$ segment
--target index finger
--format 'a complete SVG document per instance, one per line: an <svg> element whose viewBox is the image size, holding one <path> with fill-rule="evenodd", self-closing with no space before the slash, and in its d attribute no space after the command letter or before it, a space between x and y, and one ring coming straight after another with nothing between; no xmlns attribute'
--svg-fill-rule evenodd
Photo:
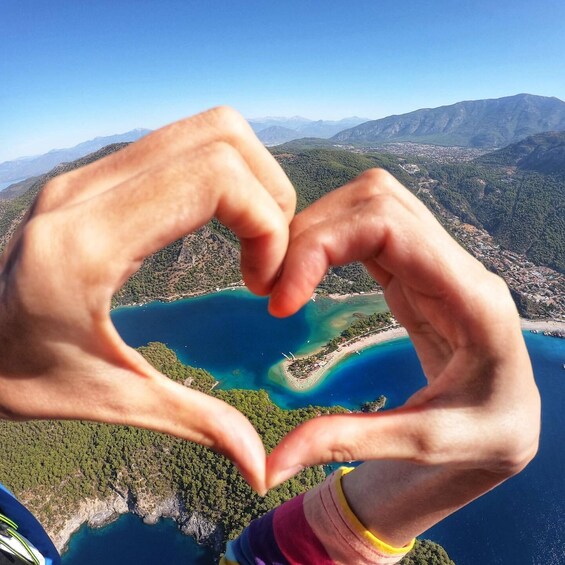
<svg viewBox="0 0 565 565"><path fill-rule="evenodd" d="M90 198L126 181L136 175L181 159L190 159L191 153L218 143L229 144L239 153L259 182L280 207L289 224L294 215L296 203L295 191L287 176L270 153L259 140L245 119L232 108L221 106L171 124L153 132L136 142L117 152L56 179L57 190L51 190L48 196L38 203L41 211L48 211L63 205L71 205Z"/></svg>
<svg viewBox="0 0 565 565"><path fill-rule="evenodd" d="M298 215L291 225L291 238L282 273L272 293L270 308L273 314L283 316L292 314L307 301L330 265L341 265L354 261L363 261L385 289L392 278L402 281L422 295L440 299L454 299L453 289L464 286L471 292L470 279L484 277L484 268L451 238L425 206L390 175L382 171L370 170L347 185L325 196Z"/></svg>

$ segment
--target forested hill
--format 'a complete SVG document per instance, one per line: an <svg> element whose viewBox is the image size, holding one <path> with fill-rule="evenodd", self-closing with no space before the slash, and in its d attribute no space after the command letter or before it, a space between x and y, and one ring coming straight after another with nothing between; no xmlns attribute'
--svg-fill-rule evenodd
<svg viewBox="0 0 565 565"><path fill-rule="evenodd" d="M326 475L321 467L308 468L262 498L254 493L228 460L199 445L168 436L134 428L79 422L36 422L14 423L0 420L0 443L2 450L0 461L0 477L31 509L61 546L66 540L59 535L63 529L69 535L69 519L77 527L83 521L93 516L98 501L98 511L111 516L113 507L156 520L163 512L173 516L185 532L221 551L228 539L234 537L253 519L322 481ZM222 399L236 407L246 415L261 435L267 450L271 449L292 429L302 422L323 413L343 413L344 409L312 407L295 410L282 410L272 403L265 391L212 390L215 380L209 373L183 365L172 351L161 344L153 343L139 350L156 368L178 382ZM454 565L443 548L431 542L417 542L415 549L401 563L405 565Z"/></svg>
<svg viewBox="0 0 565 565"><path fill-rule="evenodd" d="M385 168L422 198L442 217L441 209L446 209L465 222L487 230L502 247L525 255L538 265L546 265L565 273L565 178L563 174L539 172L550 167L557 168L565 134L560 132L534 136L500 151L487 154L475 161L460 161L441 165L432 157L420 158L356 152L323 148L307 148L293 143L272 149L272 153L288 175L297 191L299 210L328 192L346 183L365 170L374 167ZM114 297L114 305L173 299L241 283L238 242L231 232L213 220L198 231L175 242L146 260L140 269ZM121 148L124 144L111 146L73 163L61 165L46 175L37 178L25 194L9 200L0 201L0 252L5 245L37 193L48 179L59 173L85 164ZM367 291L377 287L359 263L332 269L318 289L323 292L345 293ZM524 316L550 315L547 311L532 311L519 305Z"/></svg>
<svg viewBox="0 0 565 565"><path fill-rule="evenodd" d="M503 147L540 132L565 130L565 103L557 98L520 94L519 95L495 99L460 102L452 105L429 109L422 109L402 115L388 117L368 122L341 132L331 138L334 142L363 144L377 142L409 141L419 143L426 143L449 146L484 147L488 148Z"/></svg>
<svg viewBox="0 0 565 565"><path fill-rule="evenodd" d="M146 260L139 271L132 277L115 297L114 305L139 303L160 299L167 300L196 293L208 292L219 288L242 283L239 268L239 247L234 235L214 220L196 232L175 242ZM359 155L342 151L317 149L296 153L274 151L275 156L290 177L298 192L298 205L300 209L329 191L347 182L366 169L378 166L386 168L406 183L410 182L410 177L399 165L398 159L393 157ZM29 190L22 195L7 201L0 201L0 253L38 192L50 178L93 161L121 148L125 145L118 143L72 163L60 165L47 174L37 178ZM322 289L331 292L359 292L374 289L375 283L358 264L334 269L322 284Z"/></svg>
<svg viewBox="0 0 565 565"><path fill-rule="evenodd" d="M429 176L437 183L433 190L434 195L446 208L465 221L485 229L505 248L524 255L538 265L546 265L565 274L565 149L564 144L565 132L536 135L502 150L487 154L470 163L458 163L438 166L428 165Z"/></svg>
<svg viewBox="0 0 565 565"><path fill-rule="evenodd" d="M541 133L527 138L521 141L494 152L489 153L477 159L476 163L504 167L516 167L523 170L529 170L549 174L561 174L565 176L565 131Z"/></svg>

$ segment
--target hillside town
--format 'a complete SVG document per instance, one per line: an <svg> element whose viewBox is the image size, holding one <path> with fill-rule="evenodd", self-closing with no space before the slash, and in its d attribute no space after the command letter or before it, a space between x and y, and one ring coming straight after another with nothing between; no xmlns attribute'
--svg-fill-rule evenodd
<svg viewBox="0 0 565 565"><path fill-rule="evenodd" d="M388 142L386 143L369 143L365 145L337 144L333 144L333 148L345 150L360 154L373 153L386 153L405 158L409 158L442 164L457 162L465 162L470 161L488 152L483 149L465 147L436 145L410 142Z"/></svg>
<svg viewBox="0 0 565 565"><path fill-rule="evenodd" d="M486 231L453 218L450 222L453 232L463 245L489 269L503 277L511 289L535 311L545 317L565 321L565 275L546 267L535 265L523 255L501 248Z"/></svg>
<svg viewBox="0 0 565 565"><path fill-rule="evenodd" d="M459 242L491 271L496 273L504 279L513 293L522 315L526 317L565 321L565 275L548 267L533 264L525 255L505 249L496 243L491 235L485 230L462 221L437 203L433 195L433 188L435 181L425 176L418 178L417 193L423 199L428 201L444 225ZM412 175L420 171L416 165L404 164L402 168Z"/></svg>

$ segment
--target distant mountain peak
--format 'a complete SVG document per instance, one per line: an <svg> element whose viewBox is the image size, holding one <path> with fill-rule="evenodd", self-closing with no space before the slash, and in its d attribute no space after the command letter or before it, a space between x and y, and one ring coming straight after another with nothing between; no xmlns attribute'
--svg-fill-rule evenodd
<svg viewBox="0 0 565 565"><path fill-rule="evenodd" d="M355 126L367 120L365 118L351 117L338 120L313 120L299 116L295 116L289 118L277 117L257 118L248 120L253 129L261 141L267 145L276 145L297 139L312 137L327 139L346 128Z"/></svg>
<svg viewBox="0 0 565 565"><path fill-rule="evenodd" d="M557 98L522 93L516 95L499 98L458 102L454 104L433 108L426 108L367 122L343 131L334 136L331 140L342 143L381 143L403 141L451 146L482 147L502 147L531 135L545 131L565 129L565 103Z"/></svg>

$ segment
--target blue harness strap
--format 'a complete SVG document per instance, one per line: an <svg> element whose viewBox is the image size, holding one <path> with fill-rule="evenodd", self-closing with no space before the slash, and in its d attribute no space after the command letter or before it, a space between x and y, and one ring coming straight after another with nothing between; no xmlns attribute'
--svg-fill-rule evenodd
<svg viewBox="0 0 565 565"><path fill-rule="evenodd" d="M10 491L0 484L0 513L6 516L17 525L17 532L25 537L44 556L46 565L61 565L61 559L56 549L51 540L38 521L15 497Z"/></svg>

